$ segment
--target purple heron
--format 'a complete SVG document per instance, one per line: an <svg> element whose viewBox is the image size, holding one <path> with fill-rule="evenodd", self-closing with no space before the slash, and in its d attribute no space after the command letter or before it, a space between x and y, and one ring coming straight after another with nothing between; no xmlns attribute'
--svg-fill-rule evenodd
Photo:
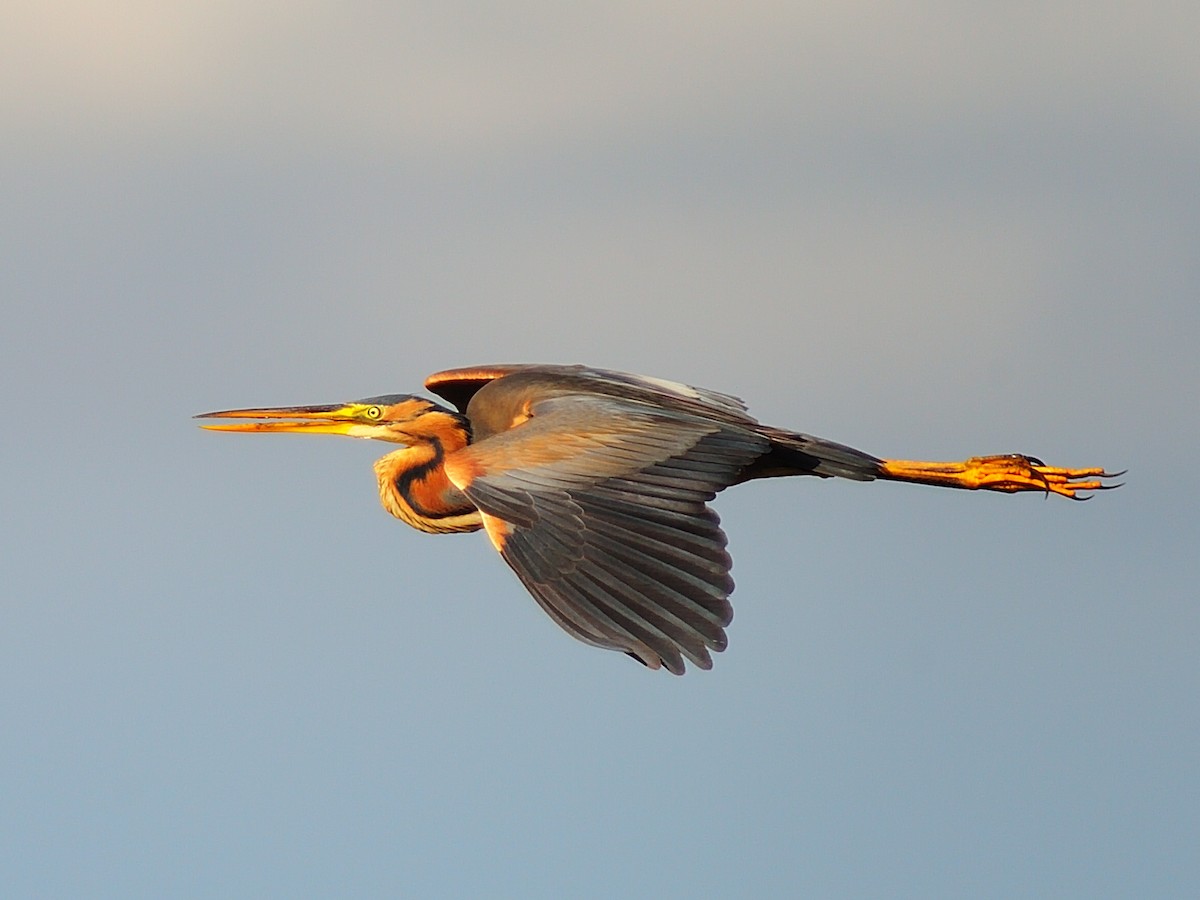
<svg viewBox="0 0 1200 900"><path fill-rule="evenodd" d="M206 413L196 417L259 420L202 426L217 431L339 434L400 445L374 464L381 502L388 513L430 534L482 530L545 611L572 636L595 646L624 652L649 667L684 673L684 657L704 670L712 666L710 651L724 651L732 617L730 559L716 513L707 505L722 489L751 479L795 475L901 481L972 490L1049 492L1078 500L1116 485L1104 481L1120 475L1100 468L1061 469L1024 455L983 456L952 463L880 459L839 443L758 423L736 397L664 380L579 366L499 365L447 370L429 376L424 387L453 404L457 412L414 394L387 395L336 405L240 409Z"/></svg>

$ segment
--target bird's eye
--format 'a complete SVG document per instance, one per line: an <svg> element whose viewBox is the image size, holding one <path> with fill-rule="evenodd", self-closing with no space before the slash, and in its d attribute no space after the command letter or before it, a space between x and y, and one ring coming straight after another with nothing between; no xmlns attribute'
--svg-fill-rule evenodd
<svg viewBox="0 0 1200 900"><path fill-rule="evenodd" d="M379 419L383 413L381 406L370 406L365 412L366 418L374 420Z"/></svg>

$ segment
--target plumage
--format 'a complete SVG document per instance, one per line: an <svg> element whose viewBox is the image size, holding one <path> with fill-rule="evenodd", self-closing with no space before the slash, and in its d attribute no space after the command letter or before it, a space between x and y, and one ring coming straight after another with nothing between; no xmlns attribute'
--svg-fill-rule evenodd
<svg viewBox="0 0 1200 900"><path fill-rule="evenodd" d="M421 530L437 533L483 530L538 603L568 633L586 643L626 653L648 666L683 674L686 660L701 668L712 667L711 653L726 649L733 585L726 535L709 503L726 487L755 478L806 475L866 481L881 479L1010 492L1032 490L1068 495L1109 488L1103 469L1057 469L1020 455L979 457L960 463L927 463L880 459L839 443L758 423L737 397L665 380L580 366L503 365L447 370L428 377L425 387L453 404L456 412L414 395L385 395L339 406L242 409L203 414L215 418L251 418L265 421L205 426L216 430L333 433L384 440L401 446L375 463L381 501L388 512Z"/></svg>

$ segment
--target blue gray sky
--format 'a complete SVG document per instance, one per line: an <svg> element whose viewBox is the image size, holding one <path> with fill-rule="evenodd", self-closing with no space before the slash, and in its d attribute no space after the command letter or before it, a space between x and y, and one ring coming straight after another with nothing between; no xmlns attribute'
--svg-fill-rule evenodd
<svg viewBox="0 0 1200 900"><path fill-rule="evenodd" d="M9 4L0 15L0 365L5 393L0 491L0 868L10 896L720 896L1055 897L1194 896L1200 885L1200 638L1196 447L1200 322L1200 14L1185 4L742 4L184 3ZM801 479L745 485L718 498L737 565L731 645L712 670L676 679L571 641L539 611L482 536L422 536L379 509L370 464L383 446L346 440L204 434L189 416L230 406L332 402L419 388L426 373L453 366L508 361L588 362L736 392L763 419L895 457L944 458L1020 450L1060 464L1130 468L1127 487L1088 503Z"/></svg>

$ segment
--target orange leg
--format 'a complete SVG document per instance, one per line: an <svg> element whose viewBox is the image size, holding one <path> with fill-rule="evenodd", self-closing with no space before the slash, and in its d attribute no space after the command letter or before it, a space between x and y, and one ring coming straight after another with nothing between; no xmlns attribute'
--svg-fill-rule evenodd
<svg viewBox="0 0 1200 900"><path fill-rule="evenodd" d="M1107 484L1102 480L1117 477L1124 472L1108 473L1102 468L1086 468L1072 469L1047 466L1036 458L1017 454L975 457L962 462L933 462L902 460L883 460L879 476L886 479L972 490L989 490L1005 492L1035 491L1058 494L1077 500L1089 499L1090 493L1078 497L1076 492L1106 490L1121 486L1117 484Z"/></svg>

